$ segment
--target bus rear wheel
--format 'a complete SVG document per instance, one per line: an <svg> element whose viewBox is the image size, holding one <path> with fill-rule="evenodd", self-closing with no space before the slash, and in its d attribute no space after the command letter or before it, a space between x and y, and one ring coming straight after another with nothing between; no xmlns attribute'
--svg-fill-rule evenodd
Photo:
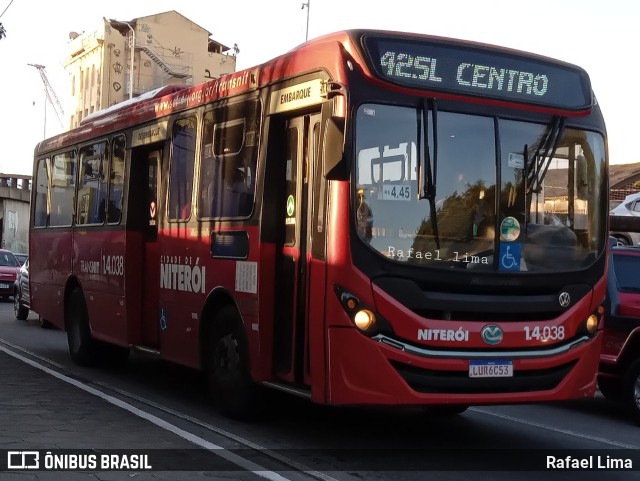
<svg viewBox="0 0 640 481"><path fill-rule="evenodd" d="M208 341L207 364L206 368L210 395L218 404L223 414L230 417L240 419L247 419L255 417L259 404L257 398L257 386L253 383L250 373L248 345L239 313L234 307L228 306L221 309L216 316L214 323L209 331Z"/></svg>
<svg viewBox="0 0 640 481"><path fill-rule="evenodd" d="M70 294L66 311L67 323L67 337L70 356L73 362L82 366L91 366L95 364L97 360L97 342L92 338L89 323L88 313L83 293L80 289L76 288Z"/></svg>

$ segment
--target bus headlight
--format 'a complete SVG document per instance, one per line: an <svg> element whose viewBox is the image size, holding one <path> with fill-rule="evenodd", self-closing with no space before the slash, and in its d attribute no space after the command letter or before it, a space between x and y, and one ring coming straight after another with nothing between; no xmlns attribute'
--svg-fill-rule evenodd
<svg viewBox="0 0 640 481"><path fill-rule="evenodd" d="M374 311L367 303L361 302L359 298L347 291L342 286L334 285L335 292L339 299L341 304L354 326L364 335L371 337L383 332L389 335L393 335L393 330L388 322L381 316Z"/></svg>
<svg viewBox="0 0 640 481"><path fill-rule="evenodd" d="M591 314L587 319L585 323L585 326L589 334L593 335L597 331L599 323L599 317L594 314Z"/></svg>
<svg viewBox="0 0 640 481"><path fill-rule="evenodd" d="M356 326L359 329L363 331L368 331L374 326L376 322L376 318L374 313L366 309L358 310L353 319Z"/></svg>

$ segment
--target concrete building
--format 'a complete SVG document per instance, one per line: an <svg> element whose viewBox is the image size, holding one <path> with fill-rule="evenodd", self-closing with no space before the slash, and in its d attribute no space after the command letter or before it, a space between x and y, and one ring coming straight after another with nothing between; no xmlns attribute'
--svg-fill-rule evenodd
<svg viewBox="0 0 640 481"><path fill-rule="evenodd" d="M170 11L124 21L103 19L102 24L96 30L79 34L70 32L69 54L63 65L70 75L71 94L75 108L69 118L69 128L76 127L83 118L94 112L162 86L175 84L191 86L234 72L236 68L236 52L210 38L211 33L175 11Z"/></svg>
<svg viewBox="0 0 640 481"><path fill-rule="evenodd" d="M610 207L613 208L622 202L627 195L640 192L640 163L634 163L630 164L622 164L610 165L610 173L609 177L610 183Z"/></svg>

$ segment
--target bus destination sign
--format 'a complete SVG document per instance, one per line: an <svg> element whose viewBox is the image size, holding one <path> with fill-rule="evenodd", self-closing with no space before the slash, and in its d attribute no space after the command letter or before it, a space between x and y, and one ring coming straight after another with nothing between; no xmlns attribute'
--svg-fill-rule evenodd
<svg viewBox="0 0 640 481"><path fill-rule="evenodd" d="M418 41L388 37L366 36L364 42L370 61L375 72L384 79L408 87L488 97L502 100L520 102L561 109L582 110L590 108L593 103L590 83L587 73L578 67L546 60L541 58L522 56L515 53L436 42Z"/></svg>

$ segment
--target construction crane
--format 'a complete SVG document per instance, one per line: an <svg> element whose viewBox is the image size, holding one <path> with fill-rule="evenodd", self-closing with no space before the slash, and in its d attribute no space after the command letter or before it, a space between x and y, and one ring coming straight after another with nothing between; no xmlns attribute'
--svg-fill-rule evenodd
<svg viewBox="0 0 640 481"><path fill-rule="evenodd" d="M65 114L59 99L51 85L47 77L45 70L45 66L37 64L27 64L38 70L44 85L46 97L49 103L51 104L60 124L63 128L65 127L64 122ZM46 109L45 111L45 131L46 129Z"/></svg>

